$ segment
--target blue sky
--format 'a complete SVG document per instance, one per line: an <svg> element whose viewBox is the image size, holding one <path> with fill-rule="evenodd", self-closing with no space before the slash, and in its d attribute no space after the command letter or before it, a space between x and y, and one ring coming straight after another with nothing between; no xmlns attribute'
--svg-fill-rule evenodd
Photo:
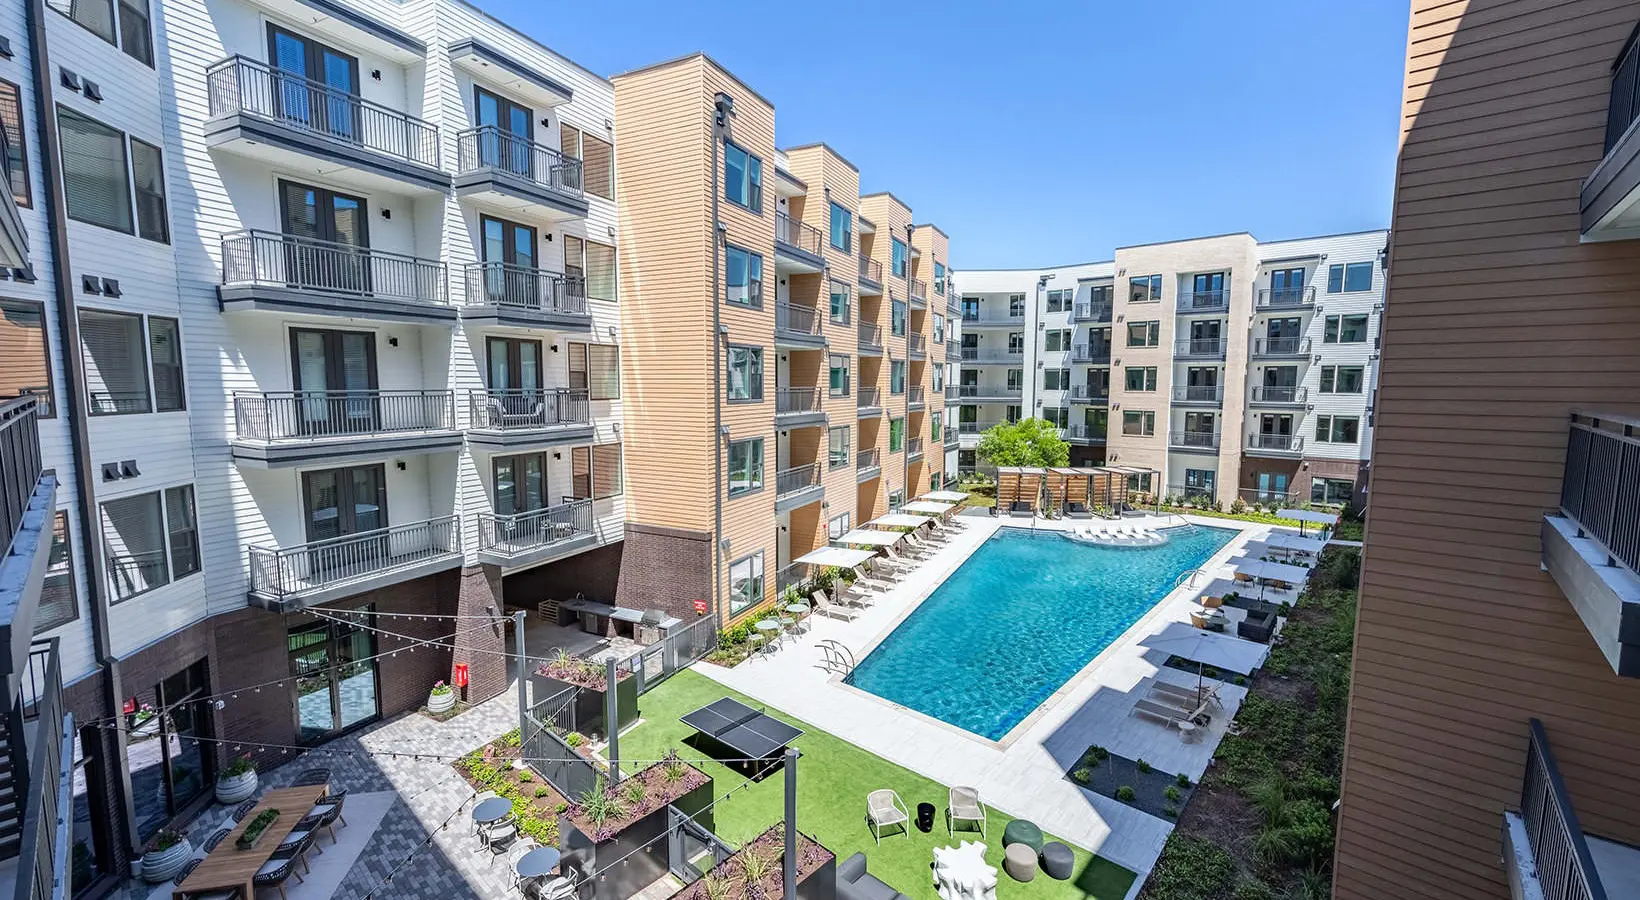
<svg viewBox="0 0 1640 900"><path fill-rule="evenodd" d="M1018 0L877 3L719 0L707 6L686 0L610 0L566 6L530 0L477 0L480 6L590 69L608 75L698 50L708 52L774 103L782 147L825 140L862 170L862 191L891 190L913 207L917 222L935 222L951 235L954 268L1032 267L1108 258L1118 245L1245 230L1264 240L1385 227L1390 211L1407 17L1405 0L1047 3Z"/></svg>

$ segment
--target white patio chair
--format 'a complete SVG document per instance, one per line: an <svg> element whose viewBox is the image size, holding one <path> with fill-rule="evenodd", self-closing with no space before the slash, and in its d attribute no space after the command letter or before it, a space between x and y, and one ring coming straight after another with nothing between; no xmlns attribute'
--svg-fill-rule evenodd
<svg viewBox="0 0 1640 900"><path fill-rule="evenodd" d="M893 789L881 789L872 792L867 796L868 812L868 822L877 842L880 846L882 829L899 825L907 838L910 839L909 827L910 817L906 807Z"/></svg>
<svg viewBox="0 0 1640 900"><path fill-rule="evenodd" d="M986 831L986 808L980 799L978 790L972 787L954 786L949 789L947 814L948 822L948 833L954 834L956 824L960 822L970 822L978 824L983 838Z"/></svg>

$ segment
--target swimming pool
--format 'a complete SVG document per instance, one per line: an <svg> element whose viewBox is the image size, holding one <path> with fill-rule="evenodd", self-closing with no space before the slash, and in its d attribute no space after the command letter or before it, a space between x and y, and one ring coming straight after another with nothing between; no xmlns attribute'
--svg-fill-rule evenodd
<svg viewBox="0 0 1640 900"><path fill-rule="evenodd" d="M995 741L1004 736L1172 590L1179 574L1201 566L1236 535L1236 530L1190 526L1170 531L1166 545L1142 548L1111 548L1078 543L1057 533L1003 527L983 544L911 614L857 665L846 680L853 686Z"/></svg>

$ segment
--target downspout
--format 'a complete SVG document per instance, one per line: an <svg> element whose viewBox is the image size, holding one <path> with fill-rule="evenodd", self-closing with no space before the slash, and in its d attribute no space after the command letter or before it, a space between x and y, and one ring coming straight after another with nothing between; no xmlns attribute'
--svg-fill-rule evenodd
<svg viewBox="0 0 1640 900"><path fill-rule="evenodd" d="M53 285L58 305L58 326L63 349L64 407L77 474L76 483L80 523L79 538L86 562L87 601L95 658L105 670L106 700L110 711L120 710L122 692L119 662L112 652L106 600L99 554L100 541L95 527L96 513L83 380L83 358L72 279L67 227L66 199L61 186L60 137L57 130L43 0L28 0L27 21L38 134L46 202L44 208L52 255ZM104 759L105 782L125 815L129 845L136 845L127 766ZM119 761L126 758L127 740L124 731L116 728L113 732Z"/></svg>
<svg viewBox="0 0 1640 900"><path fill-rule="evenodd" d="M734 115L733 97L719 92L714 99L712 170L712 222L711 235L713 276L710 291L712 315L713 378L711 387L713 416L714 474L713 501L714 523L712 554L713 562L713 609L718 608L718 594L723 581L723 540L724 440L722 418L722 399L718 392L722 380L723 348L719 346L721 331L721 301L719 295L721 280L721 244L724 229L719 217L720 210L721 178L720 157L722 142L729 138L729 121ZM725 622L720 618L720 628Z"/></svg>
<svg viewBox="0 0 1640 900"><path fill-rule="evenodd" d="M902 505L915 496L911 489L910 475L911 467L909 452L910 429L909 410L909 346L904 364L906 368L906 389L903 393L902 412ZM906 331L909 336L911 269L910 265L914 225L909 223L905 226L906 242L906 266L905 285L906 289L907 321ZM891 328L892 326L892 297L891 299Z"/></svg>

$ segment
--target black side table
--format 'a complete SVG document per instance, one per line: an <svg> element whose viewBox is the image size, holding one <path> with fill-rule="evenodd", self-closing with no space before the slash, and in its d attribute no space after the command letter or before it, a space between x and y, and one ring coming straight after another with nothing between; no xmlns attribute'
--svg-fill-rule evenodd
<svg viewBox="0 0 1640 900"><path fill-rule="evenodd" d="M916 823L919 830L925 833L931 832L933 826L936 809L934 804L926 802L918 803Z"/></svg>

